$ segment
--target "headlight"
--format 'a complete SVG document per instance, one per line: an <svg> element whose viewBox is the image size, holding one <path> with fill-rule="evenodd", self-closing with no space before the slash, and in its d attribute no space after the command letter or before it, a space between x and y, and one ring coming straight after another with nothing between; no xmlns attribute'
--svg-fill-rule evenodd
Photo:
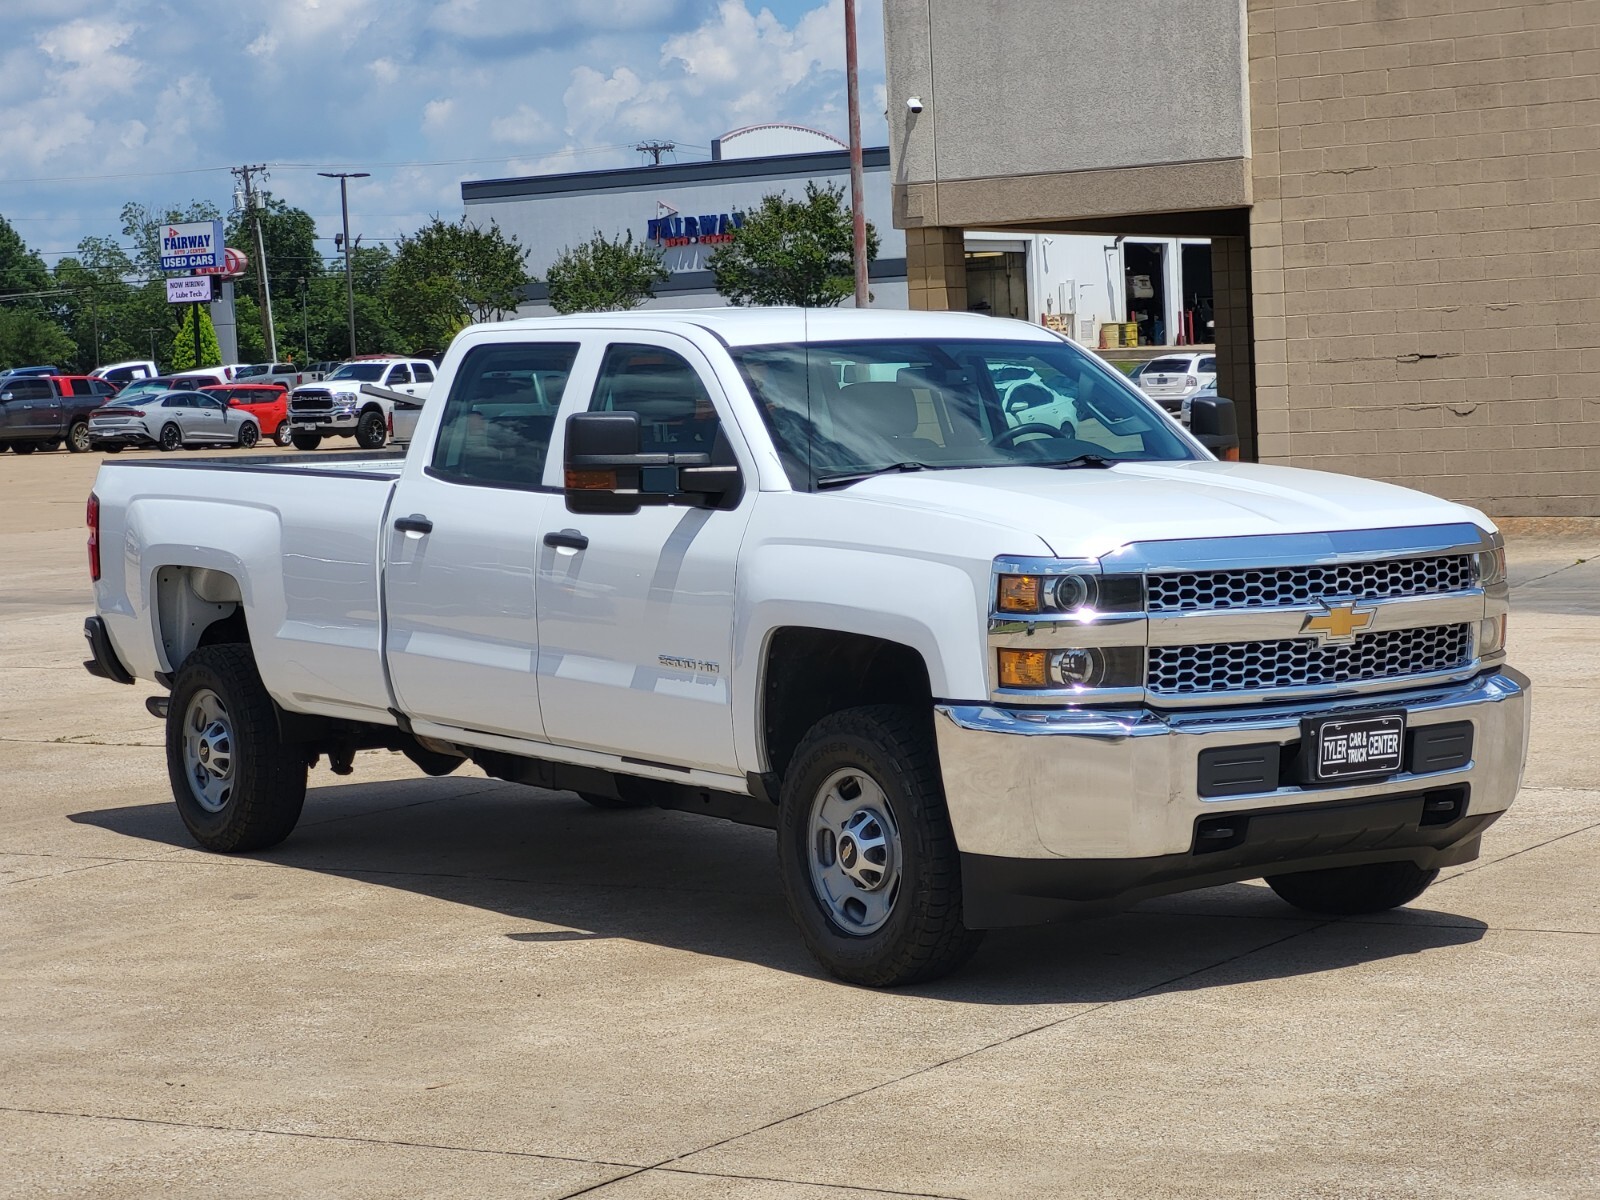
<svg viewBox="0 0 1600 1200"><path fill-rule="evenodd" d="M1136 575L1102 575L1082 573L1057 575L1027 574L998 576L995 611L1009 615L1043 615L1052 614L1092 618L1096 614L1139 612L1143 608L1142 578Z"/></svg>
<svg viewBox="0 0 1600 1200"><path fill-rule="evenodd" d="M1001 688L1033 690L1089 689L1138 687L1142 683L1144 664L1144 647L1041 649L1015 649L1003 648L998 651L998 676Z"/></svg>
<svg viewBox="0 0 1600 1200"><path fill-rule="evenodd" d="M1498 616L1487 618L1480 622L1478 637L1477 656L1481 659L1501 654L1505 650L1507 627L1507 615L1503 613Z"/></svg>
<svg viewBox="0 0 1600 1200"><path fill-rule="evenodd" d="M1477 555L1477 573L1479 586L1485 588L1504 583L1507 577L1506 570L1506 558L1504 546L1500 544Z"/></svg>

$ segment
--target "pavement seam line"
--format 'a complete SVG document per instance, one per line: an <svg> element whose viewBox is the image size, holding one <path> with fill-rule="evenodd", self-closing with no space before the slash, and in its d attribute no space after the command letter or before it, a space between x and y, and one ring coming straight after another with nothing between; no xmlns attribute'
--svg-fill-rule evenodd
<svg viewBox="0 0 1600 1200"><path fill-rule="evenodd" d="M1504 863L1530 852L1547 847L1567 838L1600 829L1600 821L1560 834L1541 842L1490 860L1480 861L1430 886L1438 886L1449 883L1466 875Z"/></svg>
<svg viewBox="0 0 1600 1200"><path fill-rule="evenodd" d="M1520 589L1560 574L1586 564L1594 559L1593 552L1587 557L1582 557L1573 562L1554 569L1543 574L1529 578L1511 586L1509 590L1514 593Z"/></svg>
<svg viewBox="0 0 1600 1200"><path fill-rule="evenodd" d="M756 1127L692 1150L686 1151L643 1170L664 1169L688 1157L707 1152L834 1106L960 1062L1030 1036L1069 1024L1096 1014L1113 1006L1148 997L1176 983L1235 962L1254 954L1274 948L1294 939L1339 923L1338 919L1321 921L1249 949L1151 984L1125 995L1103 1001L1056 1019L1004 1036L986 1044L910 1071L898 1076L819 1103L797 1112L774 1119Z"/></svg>
<svg viewBox="0 0 1600 1200"><path fill-rule="evenodd" d="M0 1112L100 1121L131 1123L175 1128L378 1146L391 1146L458 1153L517 1157L627 1170L634 1174L651 1169L637 1164L511 1149L478 1147L393 1139L180 1121L159 1118L62 1111L14 1106L0 1106Z"/></svg>
<svg viewBox="0 0 1600 1200"><path fill-rule="evenodd" d="M749 1181L754 1182L779 1182L795 1186L821 1189L858 1191L870 1194L909 1197L918 1200L966 1200L966 1198L948 1194L922 1191L910 1192L894 1188L835 1183L821 1183L778 1176L698 1170L686 1167L663 1166L649 1169L670 1173L699 1177Z"/></svg>

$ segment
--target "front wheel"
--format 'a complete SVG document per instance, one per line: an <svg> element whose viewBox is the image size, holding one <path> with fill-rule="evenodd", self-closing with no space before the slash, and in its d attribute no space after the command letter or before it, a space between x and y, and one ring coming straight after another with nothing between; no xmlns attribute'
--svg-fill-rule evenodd
<svg viewBox="0 0 1600 1200"><path fill-rule="evenodd" d="M161 429L158 441L159 449L166 452L177 451L182 445L181 432L176 424L168 423Z"/></svg>
<svg viewBox="0 0 1600 1200"><path fill-rule="evenodd" d="M259 440L259 427L252 422L245 422L240 429L237 442L237 447L243 449L253 448Z"/></svg>
<svg viewBox="0 0 1600 1200"><path fill-rule="evenodd" d="M974 953L984 936L963 926L959 854L949 822L927 713L901 706L874 706L845 710L818 721L799 744L783 780L778 834L779 866L789 910L812 954L828 972L848 982L884 988L930 980L954 971Z"/></svg>
<svg viewBox="0 0 1600 1200"><path fill-rule="evenodd" d="M322 439L320 435L312 434L292 434L291 440L295 448L304 451L314 451L320 446Z"/></svg>
<svg viewBox="0 0 1600 1200"><path fill-rule="evenodd" d="M364 449L381 449L387 440L387 429L384 415L376 410L369 410L362 413L358 421L355 437L358 445Z"/></svg>
<svg viewBox="0 0 1600 1200"><path fill-rule="evenodd" d="M1438 878L1438 869L1425 870L1410 862L1400 861L1268 876L1265 881L1284 901L1297 908L1321 915L1344 916L1374 913L1403 906L1421 895Z"/></svg>
<svg viewBox="0 0 1600 1200"><path fill-rule="evenodd" d="M25 455L32 454L36 448L36 444L32 442L20 441L12 444L12 448L15 453L19 455Z"/></svg>
<svg viewBox="0 0 1600 1200"><path fill-rule="evenodd" d="M91 449L88 421L80 420L72 423L67 433L66 444L71 453L84 453Z"/></svg>
<svg viewBox="0 0 1600 1200"><path fill-rule="evenodd" d="M281 447L289 447L292 443L292 427L288 421L284 420L279 425L274 436L275 443Z"/></svg>
<svg viewBox="0 0 1600 1200"><path fill-rule="evenodd" d="M223 644L196 649L178 671L168 706L166 749L170 783L181 818L195 840L205 849L227 853L264 849L282 841L294 829L304 803L307 773L305 748L282 741L274 709L247 645Z"/></svg>

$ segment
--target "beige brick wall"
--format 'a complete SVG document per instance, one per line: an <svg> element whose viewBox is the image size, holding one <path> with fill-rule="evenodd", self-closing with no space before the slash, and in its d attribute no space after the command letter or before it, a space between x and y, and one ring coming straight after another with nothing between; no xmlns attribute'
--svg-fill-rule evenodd
<svg viewBox="0 0 1600 1200"><path fill-rule="evenodd" d="M1600 0L1247 0L1254 192L1250 235L1259 457L1406 483L1507 516L1600 516Z"/></svg>
<svg viewBox="0 0 1600 1200"><path fill-rule="evenodd" d="M968 304L964 232L961 228L935 227L906 228L908 301L909 309L965 312Z"/></svg>

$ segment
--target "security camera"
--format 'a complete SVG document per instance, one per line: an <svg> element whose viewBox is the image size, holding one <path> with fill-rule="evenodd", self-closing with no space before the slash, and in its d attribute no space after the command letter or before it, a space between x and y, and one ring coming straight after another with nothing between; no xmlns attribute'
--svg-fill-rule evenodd
<svg viewBox="0 0 1600 1200"><path fill-rule="evenodd" d="M912 113L918 113L922 112L924 107L923 102L920 97L912 96L906 102L907 108Z"/></svg>

